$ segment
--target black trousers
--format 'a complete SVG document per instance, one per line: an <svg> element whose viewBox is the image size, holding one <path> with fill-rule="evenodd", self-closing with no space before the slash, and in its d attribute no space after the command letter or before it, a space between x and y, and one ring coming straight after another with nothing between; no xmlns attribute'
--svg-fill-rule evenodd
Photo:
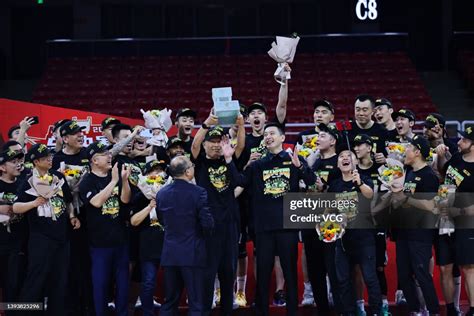
<svg viewBox="0 0 474 316"><path fill-rule="evenodd" d="M429 271L429 265L432 254L432 243L419 241L407 240L402 240L398 239L396 243L396 259L400 286L406 298L410 311L418 312L420 308L420 303L417 296L415 278L421 289L429 312L435 314L440 312L439 304L432 277Z"/></svg>
<svg viewBox="0 0 474 316"><path fill-rule="evenodd" d="M0 260L2 268L0 272L0 288L2 288L3 294L3 298L0 297L0 301L7 302L18 302L20 292L23 282L26 269L26 256L24 252L18 249L11 249L8 253L0 254ZM7 316L11 315L15 315L14 312L5 311Z"/></svg>
<svg viewBox="0 0 474 316"><path fill-rule="evenodd" d="M314 298L317 306L318 314L322 315L326 315L330 313L330 308L327 295L327 290L326 275L328 275L331 285L331 291L333 295L334 303L337 308L341 306L337 288L338 288L334 257L335 257L335 247L334 243L326 243L320 240L318 235L315 230L306 230L302 232L302 238L304 243L307 265L308 277L311 284Z"/></svg>
<svg viewBox="0 0 474 316"><path fill-rule="evenodd" d="M257 251L257 280L256 303L256 314L265 316L269 315L269 307L268 300L269 286L274 264L274 257L279 256L281 265L285 280L287 289L287 297L286 308L288 316L292 316L297 315L297 309L298 305L297 298L297 269L298 247L298 234L294 231L282 231L257 232L256 237Z"/></svg>
<svg viewBox="0 0 474 316"><path fill-rule="evenodd" d="M164 277L165 301L160 310L159 315L164 316L177 316L179 303L183 289L186 288L187 292L189 309L188 316L200 316L204 315L203 296L203 279L204 269L196 267L164 266Z"/></svg>
<svg viewBox="0 0 474 316"><path fill-rule="evenodd" d="M238 252L238 243L239 231L237 222L221 223L215 225L212 236L206 238L206 242L208 259L207 260L207 266L204 270L204 315L209 315L211 312L214 293L214 286L216 274L218 276L220 284L221 302L220 315L231 315L233 309L234 281L237 266Z"/></svg>
<svg viewBox="0 0 474 316"><path fill-rule="evenodd" d="M28 251L28 264L26 278L20 296L20 301L25 302L43 302L44 297L48 297L47 316L63 316L67 314L66 307L66 302L68 275L70 244L69 246L69 242L59 242L38 234L31 234L29 238ZM26 312L21 315L37 315L33 312Z"/></svg>

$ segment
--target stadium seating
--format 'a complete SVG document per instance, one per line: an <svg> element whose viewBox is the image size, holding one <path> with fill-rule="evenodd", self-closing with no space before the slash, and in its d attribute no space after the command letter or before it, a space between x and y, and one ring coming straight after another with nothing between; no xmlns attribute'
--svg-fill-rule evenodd
<svg viewBox="0 0 474 316"><path fill-rule="evenodd" d="M462 50L458 52L457 59L457 64L458 68L461 73L467 84L468 88L471 92L474 91L474 51L468 50Z"/></svg>
<svg viewBox="0 0 474 316"><path fill-rule="evenodd" d="M276 67L275 62L266 55L241 55L215 56L158 56L136 57L50 58L45 71L34 93L34 102L76 108L84 110L134 117L140 117L140 108L160 108L167 107L174 110L183 107L190 107L198 110L198 121L202 121L207 115L212 105L211 87L232 86L234 98L248 105L256 101L265 103L269 108L273 108L277 102L279 85L273 80L273 73ZM312 122L312 104L316 99L325 98L333 102L337 110L336 119L344 119L351 116L355 96L361 93L368 93L378 97L390 98L396 107L408 107L415 111L418 119L423 119L428 112L436 110L413 65L405 52L375 52L373 53L338 53L334 54L306 53L297 54L294 62L288 102L288 122Z"/></svg>

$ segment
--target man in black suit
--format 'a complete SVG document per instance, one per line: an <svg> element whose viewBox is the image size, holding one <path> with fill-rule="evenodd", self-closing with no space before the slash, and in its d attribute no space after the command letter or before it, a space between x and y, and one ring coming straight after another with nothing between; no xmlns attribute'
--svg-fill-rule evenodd
<svg viewBox="0 0 474 316"><path fill-rule="evenodd" d="M189 305L189 315L203 315L203 278L207 256L204 235L209 233L215 224L207 204L207 193L205 189L190 183L194 176L194 166L186 156L177 156L171 160L169 170L175 181L159 191L156 198L156 209L161 220L164 225L165 234L161 260L164 270L165 302L161 308L160 315L177 315L179 302L184 285L187 289Z"/></svg>

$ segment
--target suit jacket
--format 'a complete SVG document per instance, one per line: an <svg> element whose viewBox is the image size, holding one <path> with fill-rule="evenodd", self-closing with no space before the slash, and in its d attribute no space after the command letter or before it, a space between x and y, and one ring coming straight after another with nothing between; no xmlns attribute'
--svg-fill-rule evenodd
<svg viewBox="0 0 474 316"><path fill-rule="evenodd" d="M215 224L207 204L207 193L205 189L196 185L178 179L166 186L159 191L156 198L156 210L163 223L165 232L161 260L161 266L177 266L204 267L206 264L206 249L204 235L209 234Z"/></svg>

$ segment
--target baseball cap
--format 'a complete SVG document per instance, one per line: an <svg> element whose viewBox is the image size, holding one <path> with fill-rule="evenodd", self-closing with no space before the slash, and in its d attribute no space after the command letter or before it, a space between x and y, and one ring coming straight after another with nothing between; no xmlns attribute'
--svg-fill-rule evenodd
<svg viewBox="0 0 474 316"><path fill-rule="evenodd" d="M72 121L69 119L62 119L54 123L53 128L53 133L57 131L62 125L69 121Z"/></svg>
<svg viewBox="0 0 474 316"><path fill-rule="evenodd" d="M221 126L217 125L210 129L209 130L206 135L205 138L206 141L209 141L210 139L217 138L221 139L225 134L224 135L224 130Z"/></svg>
<svg viewBox="0 0 474 316"><path fill-rule="evenodd" d="M424 124L427 128L432 128L438 124L442 127L444 127L446 122L445 117L438 113L430 113L426 118Z"/></svg>
<svg viewBox="0 0 474 316"><path fill-rule="evenodd" d="M185 143L182 139L176 136L168 139L167 145L166 149L169 149L175 146L180 145L180 146L184 147Z"/></svg>
<svg viewBox="0 0 474 316"><path fill-rule="evenodd" d="M109 117L105 119L104 119L101 124L102 130L104 130L110 126L111 125L120 124L121 122L121 121L113 117Z"/></svg>
<svg viewBox="0 0 474 316"><path fill-rule="evenodd" d="M26 156L26 160L33 162L34 160L49 156L52 152L51 151L46 145L42 144L34 144L28 151Z"/></svg>
<svg viewBox="0 0 474 316"><path fill-rule="evenodd" d="M373 142L371 138L366 134L359 134L357 135L356 135L353 142L355 147L355 145L366 144L370 146L373 146Z"/></svg>
<svg viewBox="0 0 474 316"><path fill-rule="evenodd" d="M375 100L375 107L386 105L389 108L393 108L392 102L385 98L380 98Z"/></svg>
<svg viewBox="0 0 474 316"><path fill-rule="evenodd" d="M400 116L407 118L411 121L415 121L415 115L411 110L405 109L400 109L400 110L393 113L392 114L392 118L394 121Z"/></svg>
<svg viewBox="0 0 474 316"><path fill-rule="evenodd" d="M409 142L418 149L419 149L423 157L426 159L430 156L430 146L428 140L427 141L424 137L417 135L415 135Z"/></svg>
<svg viewBox="0 0 474 316"><path fill-rule="evenodd" d="M107 152L110 148L110 146L108 146L102 143L102 142L97 141L92 143L86 149L87 156L89 160L96 154Z"/></svg>
<svg viewBox="0 0 474 316"><path fill-rule="evenodd" d="M165 170L167 166L167 163L163 160L154 160L147 162L143 170L143 174L147 174L157 167L159 166L162 167L163 170Z"/></svg>
<svg viewBox="0 0 474 316"><path fill-rule="evenodd" d="M189 108L182 108L177 111L176 118L177 120L180 117L184 116L188 116L193 118L194 120L197 116L197 113Z"/></svg>
<svg viewBox="0 0 474 316"><path fill-rule="evenodd" d="M254 110L259 109L266 113L267 113L267 109L266 109L265 105L259 102L254 102L256 103L252 103L247 109L247 113L249 114Z"/></svg>
<svg viewBox="0 0 474 316"><path fill-rule="evenodd" d="M318 128L321 132L325 132L330 134L331 135L335 138L337 142L341 140L341 135L335 126L331 125L327 125L323 123L318 124Z"/></svg>
<svg viewBox="0 0 474 316"><path fill-rule="evenodd" d="M16 150L7 149L0 153L0 165L12 160L17 159L15 158L20 158L24 157L24 153L22 151Z"/></svg>
<svg viewBox="0 0 474 316"><path fill-rule="evenodd" d="M60 135L63 136L69 135L73 135L81 131L86 128L84 126L80 126L77 122L78 121L68 121L61 125L60 130Z"/></svg>
<svg viewBox="0 0 474 316"><path fill-rule="evenodd" d="M470 140L474 141L474 131L472 127L467 127L465 130L465 131L458 130L458 133L462 135L462 137L463 137Z"/></svg>
<svg viewBox="0 0 474 316"><path fill-rule="evenodd" d="M334 114L334 108L332 104L327 100L323 99L324 100L319 100L315 101L314 105L314 109L315 109L320 106L324 107L328 109Z"/></svg>

